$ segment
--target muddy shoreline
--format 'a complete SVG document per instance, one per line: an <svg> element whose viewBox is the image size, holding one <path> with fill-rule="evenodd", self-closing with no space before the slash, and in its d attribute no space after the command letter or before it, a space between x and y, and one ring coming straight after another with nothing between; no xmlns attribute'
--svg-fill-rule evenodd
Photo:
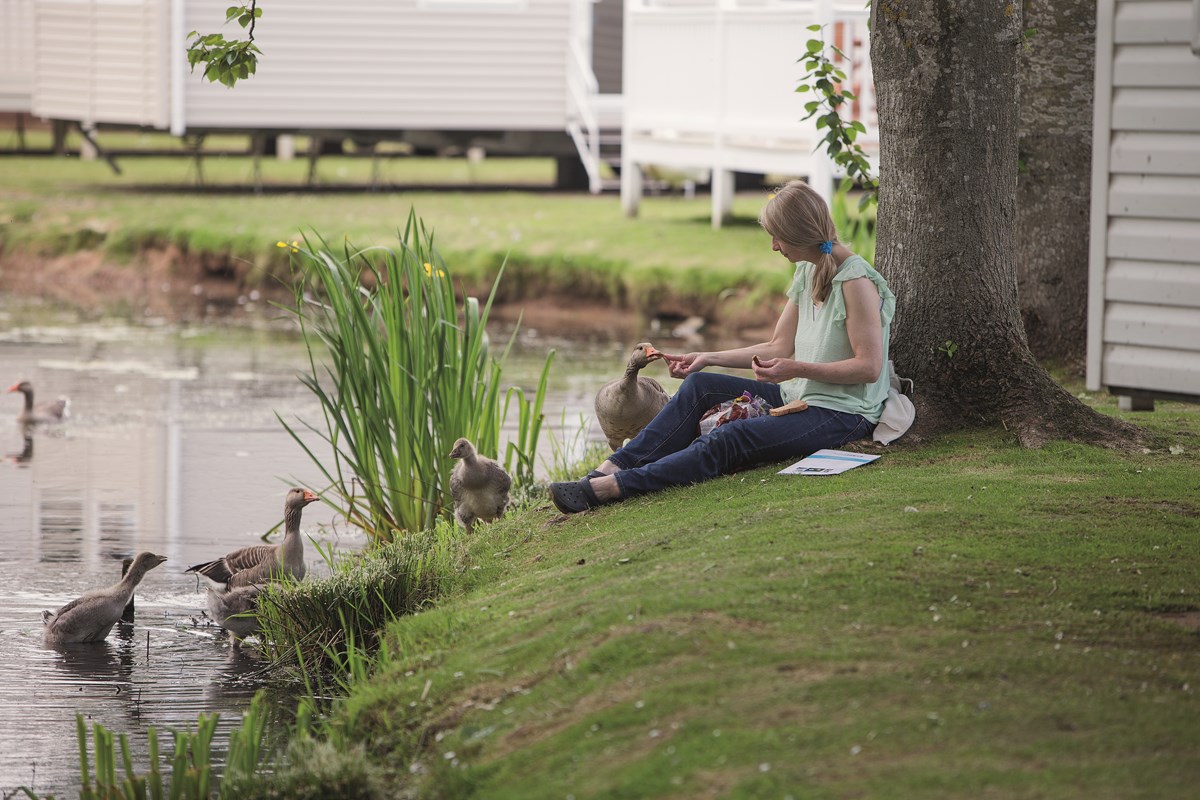
<svg viewBox="0 0 1200 800"><path fill-rule="evenodd" d="M80 251L53 257L10 252L0 257L0 293L9 303L40 304L93 318L117 316L131 322L162 321L174 324L212 324L283 325L291 318L280 306L290 306L294 301L292 290L271 276L256 281L222 255L184 254L175 247L147 249L130 263L114 263L98 251ZM777 309L744 307L731 304L728 314L692 314L683 298L664 298L649 312L618 306L601 300L558 292L497 300L492 312L493 320L508 328L518 323L545 336L624 343L650 337L678 340L690 347L714 347L713 342L743 342L770 337ZM481 297L488 287L477 287Z"/></svg>

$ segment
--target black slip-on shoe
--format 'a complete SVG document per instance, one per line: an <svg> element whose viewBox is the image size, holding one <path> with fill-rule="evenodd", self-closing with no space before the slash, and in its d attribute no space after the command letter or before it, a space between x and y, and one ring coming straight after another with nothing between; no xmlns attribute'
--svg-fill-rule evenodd
<svg viewBox="0 0 1200 800"><path fill-rule="evenodd" d="M575 482L561 482L551 483L549 487L549 494L555 506L564 514L571 514L589 510L605 503L599 499L591 487L589 476Z"/></svg>

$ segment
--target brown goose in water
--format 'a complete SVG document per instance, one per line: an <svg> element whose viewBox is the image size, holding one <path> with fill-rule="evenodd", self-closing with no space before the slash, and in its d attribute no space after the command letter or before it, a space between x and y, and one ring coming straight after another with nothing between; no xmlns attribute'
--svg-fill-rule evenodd
<svg viewBox="0 0 1200 800"><path fill-rule="evenodd" d="M500 464L485 456L479 455L471 442L464 438L458 438L449 456L453 459L460 459L451 472L450 485L456 519L464 526L468 535L472 533L474 522L479 521L490 522L500 517L508 506L511 478Z"/></svg>
<svg viewBox="0 0 1200 800"><path fill-rule="evenodd" d="M184 573L196 573L212 583L217 590L223 592L233 588L243 587L285 577L301 580L306 574L300 525L303 508L320 498L309 490L297 487L290 490L285 498L284 515L285 534L282 542L274 545L257 545L240 548L220 558L189 567Z"/></svg>
<svg viewBox="0 0 1200 800"><path fill-rule="evenodd" d="M626 439L633 438L650 422L670 399L663 387L655 380L638 374L648 363L662 355L649 343L639 343L633 351L624 375L605 384L599 391L595 400L595 413L611 449L615 451L623 445Z"/></svg>
<svg viewBox="0 0 1200 800"><path fill-rule="evenodd" d="M213 620L230 633L234 648L239 647L241 640L260 631L260 624L256 614L258 597L262 589L260 583L231 589L223 592L210 587L208 591L207 604L209 613Z"/></svg>
<svg viewBox="0 0 1200 800"><path fill-rule="evenodd" d="M6 393L21 392L24 396L24 408L17 416L18 423L25 425L53 423L61 422L69 417L69 399L62 397L53 401L46 401L35 404L33 387L28 380L23 380L6 389Z"/></svg>
<svg viewBox="0 0 1200 800"><path fill-rule="evenodd" d="M87 592L79 598L63 606L57 612L43 611L43 620L46 627L44 637L47 644L60 644L102 641L120 619L137 586L148 571L166 561L166 557L146 551L138 555L120 581L112 586Z"/></svg>

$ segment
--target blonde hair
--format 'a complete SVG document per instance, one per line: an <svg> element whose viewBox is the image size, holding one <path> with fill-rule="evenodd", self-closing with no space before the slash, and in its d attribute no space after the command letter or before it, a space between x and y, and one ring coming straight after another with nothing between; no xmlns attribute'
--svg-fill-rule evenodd
<svg viewBox="0 0 1200 800"><path fill-rule="evenodd" d="M760 212L759 223L772 236L788 245L818 251L824 242L838 243L837 234L828 205L807 183L801 180L794 180L778 188ZM833 277L837 270L837 263L832 253L819 252L812 277L812 295L817 302L824 302L831 290Z"/></svg>

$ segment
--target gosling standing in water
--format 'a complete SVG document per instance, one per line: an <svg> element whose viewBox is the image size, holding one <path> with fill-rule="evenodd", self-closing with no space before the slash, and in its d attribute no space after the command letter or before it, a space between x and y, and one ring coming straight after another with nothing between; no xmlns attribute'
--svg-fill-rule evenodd
<svg viewBox="0 0 1200 800"><path fill-rule="evenodd" d="M61 644L103 641L121 617L137 586L149 570L166 561L166 557L147 551L139 554L119 582L107 588L92 590L60 608L57 612L43 611L43 620L46 626L44 637L45 644Z"/></svg>
<svg viewBox="0 0 1200 800"><path fill-rule="evenodd" d="M456 519L463 525L468 535L472 533L474 522L479 521L490 522L500 517L508 506L511 479L507 472L495 461L485 456L479 455L471 442L464 438L458 438L449 456L453 459L460 459L451 472L450 485Z"/></svg>
<svg viewBox="0 0 1200 800"><path fill-rule="evenodd" d="M259 595L263 587L257 583L221 592L209 586L207 592L207 608L212 619L229 633L234 649L239 649L242 639L259 632L261 626L257 615Z"/></svg>

